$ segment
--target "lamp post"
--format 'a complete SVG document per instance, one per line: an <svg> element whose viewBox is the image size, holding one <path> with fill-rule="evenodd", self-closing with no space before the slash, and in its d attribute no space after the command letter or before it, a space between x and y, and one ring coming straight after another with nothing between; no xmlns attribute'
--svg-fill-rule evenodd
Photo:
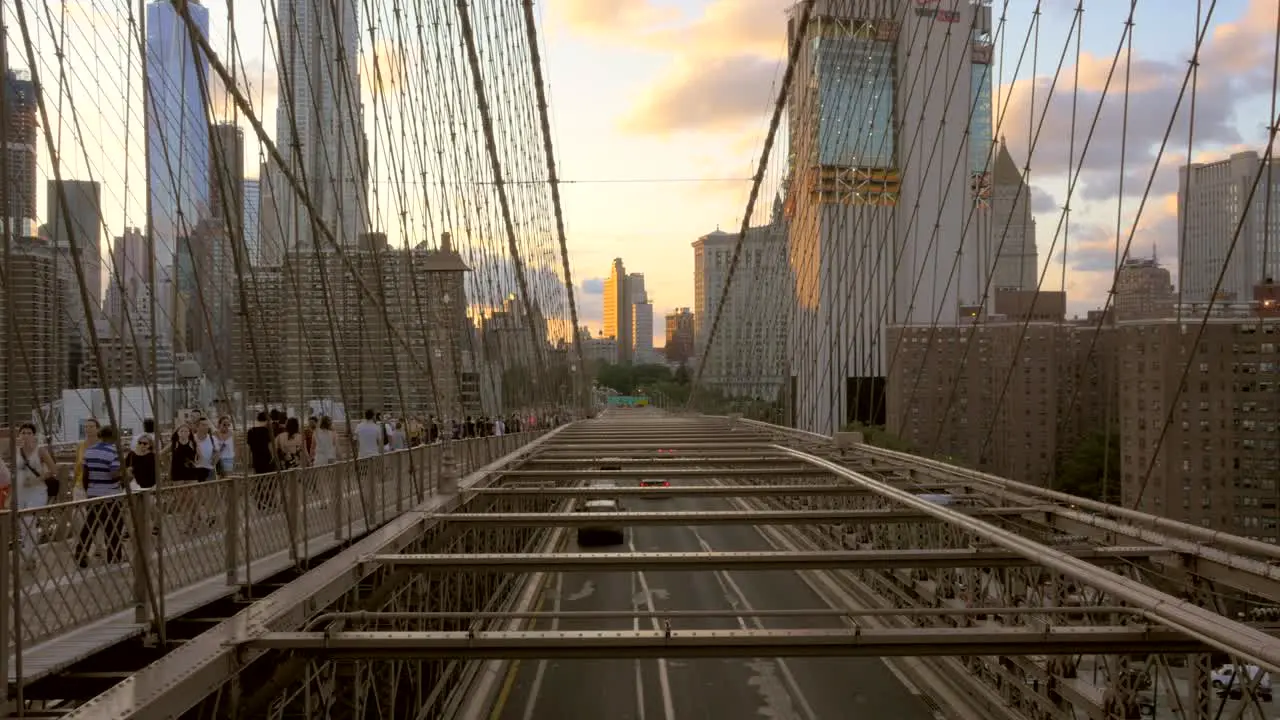
<svg viewBox="0 0 1280 720"><path fill-rule="evenodd" d="M199 384L203 373L200 365L194 358L189 355L178 362L176 370L183 391L183 406L188 409L196 409L199 404Z"/></svg>

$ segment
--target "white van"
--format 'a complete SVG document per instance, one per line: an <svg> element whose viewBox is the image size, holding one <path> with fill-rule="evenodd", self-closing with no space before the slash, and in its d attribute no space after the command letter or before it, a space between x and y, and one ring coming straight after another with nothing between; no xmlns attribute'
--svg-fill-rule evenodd
<svg viewBox="0 0 1280 720"><path fill-rule="evenodd" d="M1260 700L1267 702L1272 701L1272 682L1270 674L1255 665L1242 666L1248 679L1235 678L1236 666L1231 664L1225 664L1213 671L1211 675L1212 686L1220 697L1228 694L1233 698L1240 698L1243 693L1243 685L1252 683L1256 680L1257 693ZM1258 681L1258 673L1262 673L1262 677Z"/></svg>

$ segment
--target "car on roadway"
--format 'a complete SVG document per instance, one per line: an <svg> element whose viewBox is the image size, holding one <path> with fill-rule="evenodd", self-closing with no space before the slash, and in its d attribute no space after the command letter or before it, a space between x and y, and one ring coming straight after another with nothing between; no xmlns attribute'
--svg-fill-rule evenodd
<svg viewBox="0 0 1280 720"><path fill-rule="evenodd" d="M598 466L598 470L602 471L617 472L621 472L623 468L622 462L623 458L600 458Z"/></svg>
<svg viewBox="0 0 1280 720"><path fill-rule="evenodd" d="M644 478L639 481L639 487L643 489L647 488L649 489L670 487L670 481L659 478ZM656 494L655 495L641 496L649 500L664 499L664 495Z"/></svg>
<svg viewBox="0 0 1280 720"><path fill-rule="evenodd" d="M615 519L602 519L598 522L587 522L579 526L577 533L577 541L579 546L603 545L618 545L626 542L625 531L623 524ZM587 500L575 508L577 512L602 514L625 512L621 504L616 498L597 498Z"/></svg>

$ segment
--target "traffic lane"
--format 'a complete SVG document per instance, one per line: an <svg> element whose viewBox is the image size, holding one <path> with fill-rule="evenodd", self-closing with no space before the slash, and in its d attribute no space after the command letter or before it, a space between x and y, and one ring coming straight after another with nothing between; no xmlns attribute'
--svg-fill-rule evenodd
<svg viewBox="0 0 1280 720"><path fill-rule="evenodd" d="M512 661L508 685L491 718L505 720L598 720L602 717L635 720L642 718L663 718L661 694L647 689L659 687L657 666L654 660L616 659L599 660L579 659L550 659ZM603 573L571 572L552 575L540 601L539 611L629 611L642 596L638 574L622 572ZM634 630L637 622L631 618L562 618L536 621L533 628L568 631L609 629ZM618 546L580 547L572 539L564 549L569 552L615 552L626 549Z"/></svg>
<svg viewBox="0 0 1280 720"><path fill-rule="evenodd" d="M729 658L592 660L548 660L522 663L515 672L516 682L497 716L522 720L642 718L711 720L757 717L816 720L813 715L802 715L775 661L736 657ZM655 612L666 610L732 610L738 601L730 596L716 572L601 572L560 574L543 602L543 610L641 610ZM700 546L691 528L645 526L630 528L626 548L598 548L603 551L693 552ZM651 619L598 619L564 618L553 626L560 630L662 628L663 622ZM739 629L744 626L734 617L672 619L672 629ZM671 501L644 501L645 507L628 510L665 510ZM573 549L590 552L595 548Z"/></svg>
<svg viewBox="0 0 1280 720"><path fill-rule="evenodd" d="M907 687L882 660L873 658L797 658L786 659L799 688L799 692L818 718L848 718L852 720L891 718L895 720L935 720L935 714L920 696ZM738 594L745 609L799 610L829 607L828 603L795 571L736 572L715 572ZM749 526L716 525L689 528L699 551L720 551L739 552L776 550L761 533ZM748 618L749 626L770 629L816 628L821 629L842 629L847 627L841 617L818 617ZM727 500L718 498L681 498L677 509L688 511L720 511L737 509Z"/></svg>
<svg viewBox="0 0 1280 720"><path fill-rule="evenodd" d="M783 661L733 656L721 658L674 658L665 661L674 719L683 720L721 720L725 718L774 718L778 720L818 720L813 716L802 712L805 706L793 691L794 683L788 683L789 672ZM655 611L673 610L732 611L741 604L716 572L644 572ZM691 527L635 526L629 550L633 552L698 552L700 548L697 536ZM742 620L732 617L706 618L677 618L666 619L673 631L743 629ZM640 501L630 506L628 510L657 512L680 509L676 499Z"/></svg>

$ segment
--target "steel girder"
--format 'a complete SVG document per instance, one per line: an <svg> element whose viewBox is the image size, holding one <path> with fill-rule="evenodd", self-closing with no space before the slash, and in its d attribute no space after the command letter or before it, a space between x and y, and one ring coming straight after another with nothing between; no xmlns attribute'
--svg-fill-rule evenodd
<svg viewBox="0 0 1280 720"><path fill-rule="evenodd" d="M1035 560L1013 552L957 549L952 550L880 551L743 552L653 553L542 553L516 554L374 554L361 559L362 563L420 568L424 571L509 569L523 571L622 571L651 570L674 571L703 571L711 569L760 570L803 570L991 567L1029 566L1037 564ZM1068 555L1075 561L1104 563L1141 560L1163 549L1156 547L1105 547L1079 550Z"/></svg>
<svg viewBox="0 0 1280 720"><path fill-rule="evenodd" d="M781 475L790 476L824 476L830 474L820 468L808 467L781 466L776 467L742 468L709 468L653 469L595 470L508 470L501 473L502 477L521 478L554 478L567 480L584 479L635 478L654 477L660 478L677 477L712 477Z"/></svg>
<svg viewBox="0 0 1280 720"><path fill-rule="evenodd" d="M922 481L964 482L978 501L998 505L1051 505L1042 516L997 521L998 526L1046 544L1078 542L1156 544L1171 550L1140 566L1117 567L1119 573L1137 583L1188 600L1230 618L1235 612L1224 605L1226 584L1265 598L1280 596L1275 579L1280 548L1243 538L1055 492L936 461L787 428L743 420L738 423L767 430L771 435L864 472ZM1047 660L1038 656L938 658L916 665L936 673L922 684L944 686L960 677L951 701L972 702L971 710L979 715L1007 718L1058 718L1073 711L1077 717L1112 718L1114 712L1135 712L1133 684L1123 681L1122 657L1081 655ZM1032 567L991 570L839 571L824 574L840 590L878 610L906 604L921 609L937 606L963 607L963 603L993 602L997 604L1071 601L1088 605L1114 605L1119 599L1051 569ZM1211 720L1208 653L1197 654L1188 661L1191 687L1177 700L1164 700L1164 691L1176 685L1164 655L1154 655L1129 670L1151 674L1160 672L1161 702L1183 703L1188 720ZM939 538L924 524L910 533L876 525L857 530L857 542L872 547L917 547L922 538L967 544L975 539L969 531L940 523L933 527L950 529ZM755 508L876 508L897 504L844 495L810 499L782 496L734 498L735 506ZM841 537L838 527L808 528L794 527L764 528L769 538L783 538L781 547L819 548L850 546L852 535ZM897 618L890 623L947 625L949 620ZM1227 705L1227 716L1236 716L1239 710Z"/></svg>
<svg viewBox="0 0 1280 720"><path fill-rule="evenodd" d="M917 522L939 522L935 519L912 510L826 510L798 511L783 510L750 512L736 511L624 512L610 513L451 513L438 516L447 522L494 526L555 527L562 526L579 527L605 522L629 525L680 525L685 526L799 524L829 523L856 524ZM977 517L1016 517L1034 513L1034 509L1012 508L983 508L966 511L966 515ZM650 490L635 494L628 494L623 497L644 497ZM649 499L658 499L661 495L654 495ZM611 496L619 496L615 491Z"/></svg>
<svg viewBox="0 0 1280 720"><path fill-rule="evenodd" d="M853 450L871 463L895 463L898 467L944 480L962 482L976 491L1021 503L1041 505L1047 502L1054 504L1043 520L1048 524L1067 533L1091 536L1121 537L1137 542L1165 545L1181 557L1169 569L1173 571L1188 571L1207 579L1267 598L1280 597L1280 546L1153 515L1034 486L981 472L882 448L860 445Z"/></svg>
<svg viewBox="0 0 1280 720"><path fill-rule="evenodd" d="M1011 531L963 515L950 508L938 505L817 456L781 446L774 446L779 450L831 471L840 477L874 491L884 499L913 507L1007 550L1019 554L1038 565L1150 612L1153 618L1210 646L1276 673L1280 673L1280 641L1254 628L1126 577L1091 565L1050 546L1036 542Z"/></svg>
<svg viewBox="0 0 1280 720"><path fill-rule="evenodd" d="M641 465L646 467L681 466L704 466L710 464L719 464L736 466L783 465L795 468L802 468L803 464L775 453L754 455L724 456L662 455L647 457L632 457L620 456L615 462L624 466L631 465ZM545 451L525 461L524 465L533 467L545 465L580 465L589 466L597 464L601 461L596 456L584 457L576 454L558 458L555 453Z"/></svg>
<svg viewBox="0 0 1280 720"><path fill-rule="evenodd" d="M236 646L242 640L268 631L284 631L302 627L314 613L342 599L379 569L359 562L362 557L381 552L399 552L421 540L428 533L444 528L442 523L426 522L433 499L417 510L394 519L338 555L207 632L178 647L160 659L69 714L67 718L90 718L109 717L115 720L158 717L177 717L219 690L262 653ZM534 449L550 441L567 426L560 427L467 476L459 482L460 489L493 481L504 465L524 459ZM463 502L462 496L446 501L446 507L455 507Z"/></svg>
<svg viewBox="0 0 1280 720"><path fill-rule="evenodd" d="M710 435L700 438L683 438L676 440L669 434L664 437L634 437L630 436L609 438L593 434L579 438L561 437L554 447L547 450L577 452L581 451L592 452L632 449L653 452L663 449L673 450L688 449L706 449L722 452L729 449L758 450L768 442L763 436L734 437L722 434Z"/></svg>
<svg viewBox="0 0 1280 720"><path fill-rule="evenodd" d="M1082 652L1117 653L1188 652L1202 651L1205 646L1176 631L1151 626L1078 626L1070 627L1027 628L987 627L942 629L754 630L638 630L475 632L273 632L245 640L241 647L260 650L284 650L336 657L385 658L389 657L494 659L543 658L727 657L732 656L769 657L823 656L832 657L872 657L957 655L1074 654Z"/></svg>
<svg viewBox="0 0 1280 720"><path fill-rule="evenodd" d="M765 485L680 485L652 488L628 487L507 487L478 488L469 492L485 495L514 496L545 496L571 498L612 496L625 497L722 497L776 495L798 496L851 495L868 495L873 493L865 488L844 484L801 484L783 485L769 484ZM1032 508L997 508L1001 512L1009 511L1026 512L1048 509L1044 507ZM959 486L952 484L929 485L930 489L943 490Z"/></svg>

